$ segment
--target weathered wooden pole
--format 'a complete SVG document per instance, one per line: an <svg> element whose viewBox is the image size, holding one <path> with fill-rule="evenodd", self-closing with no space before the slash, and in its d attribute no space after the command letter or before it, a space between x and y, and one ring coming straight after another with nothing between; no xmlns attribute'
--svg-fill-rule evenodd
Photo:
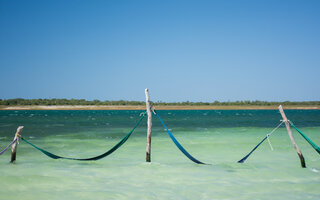
<svg viewBox="0 0 320 200"><path fill-rule="evenodd" d="M16 155L18 143L20 136L20 134L22 130L25 127L23 126L19 126L17 129L14 139L15 140L16 138L16 141L12 144L11 153L11 163L13 163L16 159Z"/></svg>
<svg viewBox="0 0 320 200"><path fill-rule="evenodd" d="M304 158L299 148L296 143L292 134L288 120L285 114L281 105L278 108L282 116L283 120L285 123L286 128L290 139L294 147L297 152L298 156L299 156L302 168L306 168L306 166Z"/></svg>
<svg viewBox="0 0 320 200"><path fill-rule="evenodd" d="M147 120L147 136L146 153L146 162L151 162L151 138L152 122L152 115L150 103L150 100L148 88L145 89L146 101L146 107L148 119Z"/></svg>

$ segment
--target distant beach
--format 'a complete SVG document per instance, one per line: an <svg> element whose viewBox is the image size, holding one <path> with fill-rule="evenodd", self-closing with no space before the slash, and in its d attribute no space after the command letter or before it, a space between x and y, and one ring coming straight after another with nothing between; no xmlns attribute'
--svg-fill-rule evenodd
<svg viewBox="0 0 320 200"><path fill-rule="evenodd" d="M79 105L71 106L73 105L45 106L36 106L0 106L0 110L145 110L145 106L132 106L128 105L120 106L109 106L83 105ZM155 109L160 110L276 110L279 108L276 106L155 106ZM319 110L320 106L304 106L298 105L300 106L283 106L284 109L303 110Z"/></svg>

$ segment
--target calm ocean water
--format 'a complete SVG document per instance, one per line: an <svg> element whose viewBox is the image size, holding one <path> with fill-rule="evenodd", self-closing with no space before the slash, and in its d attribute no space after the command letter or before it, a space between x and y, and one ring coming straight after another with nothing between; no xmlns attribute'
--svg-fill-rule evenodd
<svg viewBox="0 0 320 200"><path fill-rule="evenodd" d="M302 169L297 155L289 139L284 125L269 138L274 149L272 152L266 140L242 165L236 162L243 157L275 127L280 123L281 116L277 110L217 110L215 111L157 111L163 120L183 146L196 158L212 165L198 165L191 162L175 147L157 118L153 117L152 148L152 163L145 163L146 121L145 118L126 143L118 150L109 156L99 161L87 162L50 159L21 140L19 145L16 164L10 164L10 151L0 156L0 199L120 199L320 199L320 157L298 133L292 129L294 136L306 160L307 168ZM139 118L140 111L0 111L0 151L13 139L17 126L21 125L25 126L22 135L31 142L53 153L63 156L83 158L99 155L115 145L125 134L129 132ZM310 137L316 144L320 145L320 110L286 110L287 117L302 131Z"/></svg>

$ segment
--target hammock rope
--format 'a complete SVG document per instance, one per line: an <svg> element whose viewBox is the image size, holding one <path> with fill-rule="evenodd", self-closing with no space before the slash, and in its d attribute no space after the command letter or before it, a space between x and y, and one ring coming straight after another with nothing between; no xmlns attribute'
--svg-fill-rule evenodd
<svg viewBox="0 0 320 200"><path fill-rule="evenodd" d="M18 138L15 138L5 149L0 152L0 155L2 155L12 144L18 140Z"/></svg>
<svg viewBox="0 0 320 200"><path fill-rule="evenodd" d="M271 142L269 138L270 135L267 135L267 139L271 150L273 151L273 148Z"/></svg>
<svg viewBox="0 0 320 200"><path fill-rule="evenodd" d="M76 158L64 157L56 155L45 150L33 144L22 137L20 138L24 141L35 148L40 151L44 154L51 158L56 159L66 159L70 160L87 161L98 160L103 158L109 155L115 151L125 143L140 123L144 117L145 115L145 113L143 113L140 117L140 118L131 131L126 135L114 146L111 149L104 153L100 155L94 157L81 159L82 158Z"/></svg>
<svg viewBox="0 0 320 200"><path fill-rule="evenodd" d="M205 163L204 163L198 160L189 154L176 139L164 123L160 116L159 116L157 112L154 111L156 110L153 110L154 114L158 117L160 121L166 130L168 134L172 140L182 153L192 161L198 164L207 164Z"/></svg>
<svg viewBox="0 0 320 200"><path fill-rule="evenodd" d="M320 147L318 146L309 138L303 133L289 120L290 125L295 128L306 141L318 152L319 155L320 153Z"/></svg>
<svg viewBox="0 0 320 200"><path fill-rule="evenodd" d="M247 158L263 143L266 139L269 139L270 135L278 129L283 123L283 121L275 128L263 138L261 142L256 145L247 155L237 162L240 163L244 163ZM272 148L273 150L272 146L270 146ZM271 145L271 143L269 144Z"/></svg>

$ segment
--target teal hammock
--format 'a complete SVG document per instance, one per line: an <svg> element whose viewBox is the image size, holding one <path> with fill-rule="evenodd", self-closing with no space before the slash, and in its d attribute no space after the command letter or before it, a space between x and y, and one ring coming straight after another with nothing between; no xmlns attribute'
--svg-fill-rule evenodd
<svg viewBox="0 0 320 200"><path fill-rule="evenodd" d="M103 158L109 155L115 151L125 143L140 123L144 117L144 114L142 114L142 115L131 131L126 135L124 137L121 141L116 144L116 145L106 152L100 155L94 157L81 159L82 158L72 158L59 156L49 152L43 149L38 147L25 139L22 137L20 138L24 141L35 148L40 151L44 154L51 158L56 159L65 159L72 160L85 161L89 161L98 160Z"/></svg>
<svg viewBox="0 0 320 200"><path fill-rule="evenodd" d="M318 152L319 155L320 153L320 147L318 146L309 138L303 133L290 121L289 121L291 126L295 128L306 141Z"/></svg>
<svg viewBox="0 0 320 200"><path fill-rule="evenodd" d="M155 114L159 119L163 125L166 130L168 134L172 140L182 153L192 161L198 164L207 164L205 163L204 163L198 160L189 154L176 139L166 126L158 114L154 111Z"/></svg>

